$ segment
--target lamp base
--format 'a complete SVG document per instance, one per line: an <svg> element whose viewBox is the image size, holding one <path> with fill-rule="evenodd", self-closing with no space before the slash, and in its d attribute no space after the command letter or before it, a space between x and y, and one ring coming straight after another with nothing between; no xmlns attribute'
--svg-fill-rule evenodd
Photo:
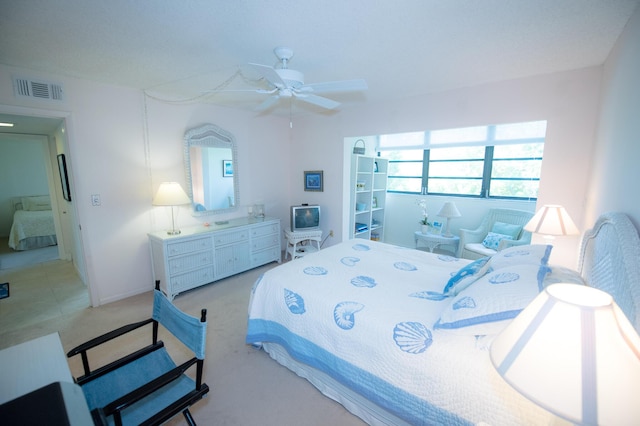
<svg viewBox="0 0 640 426"><path fill-rule="evenodd" d="M168 230L167 233L169 235L177 235L181 233L181 231L179 230L173 229L175 230Z"/></svg>

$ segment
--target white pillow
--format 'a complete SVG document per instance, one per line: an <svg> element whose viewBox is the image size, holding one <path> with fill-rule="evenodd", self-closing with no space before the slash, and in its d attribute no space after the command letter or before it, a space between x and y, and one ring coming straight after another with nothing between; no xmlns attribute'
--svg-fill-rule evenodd
<svg viewBox="0 0 640 426"><path fill-rule="evenodd" d="M50 196L33 196L31 197L23 197L22 200L23 210L30 211L36 211L51 210Z"/></svg>
<svg viewBox="0 0 640 426"><path fill-rule="evenodd" d="M547 265L553 246L549 245L523 245L519 246L515 246L502 250L491 257L488 263L489 271L500 269L506 266L510 266L526 264L541 265Z"/></svg>
<svg viewBox="0 0 640 426"><path fill-rule="evenodd" d="M546 265L523 264L519 265L507 266L488 272L469 287L461 292L449 302L434 325L434 329L449 330L458 334L477 335L497 334L533 300L544 286L544 279L550 269Z"/></svg>

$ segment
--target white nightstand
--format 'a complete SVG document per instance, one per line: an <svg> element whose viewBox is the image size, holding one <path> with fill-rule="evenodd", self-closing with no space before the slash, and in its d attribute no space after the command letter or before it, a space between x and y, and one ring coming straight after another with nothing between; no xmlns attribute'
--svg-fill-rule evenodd
<svg viewBox="0 0 640 426"><path fill-rule="evenodd" d="M446 237L445 236L428 233L425 234L417 230L414 235L415 243L417 249L419 242L422 242L429 250L431 252L440 246L449 246L453 247L453 251L454 257L457 252L459 244L460 239L458 236Z"/></svg>
<svg viewBox="0 0 640 426"><path fill-rule="evenodd" d="M287 245L285 253L285 261L289 255L292 260L302 257L310 253L319 251L322 238L322 230L316 229L317 230L299 231L295 231L285 230L285 237L287 241ZM301 244L307 240L307 244L303 244Z"/></svg>

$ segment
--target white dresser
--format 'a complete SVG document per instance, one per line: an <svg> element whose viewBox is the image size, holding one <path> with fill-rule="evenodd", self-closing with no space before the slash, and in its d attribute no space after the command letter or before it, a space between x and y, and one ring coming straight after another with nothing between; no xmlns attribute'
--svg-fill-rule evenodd
<svg viewBox="0 0 640 426"><path fill-rule="evenodd" d="M280 220L276 218L257 219L253 218L230 219L228 223L182 228L180 235L168 235L165 230L149 234L154 280L160 280L161 288L171 300L180 293L274 261L281 262L281 241Z"/></svg>

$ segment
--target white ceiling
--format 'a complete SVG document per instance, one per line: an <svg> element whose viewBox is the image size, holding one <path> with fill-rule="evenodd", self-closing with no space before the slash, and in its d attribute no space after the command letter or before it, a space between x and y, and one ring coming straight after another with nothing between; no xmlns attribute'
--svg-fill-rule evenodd
<svg viewBox="0 0 640 426"><path fill-rule="evenodd" d="M34 78L52 73L147 90L151 94L162 97L191 98L205 90L219 87L231 78L227 88L249 88L255 78L243 65L251 62L275 66L274 46L289 46L296 52L289 67L303 72L307 83L360 78L367 80L370 89L364 93L332 94L325 95L346 104L399 98L509 79L581 68L602 64L640 0L313 0L152 0L10 0L3 1L0 16L0 63L30 69ZM257 106L266 95L234 94L208 96L202 100L247 109ZM297 112L310 109L296 104ZM279 108L289 113L289 105Z"/></svg>

